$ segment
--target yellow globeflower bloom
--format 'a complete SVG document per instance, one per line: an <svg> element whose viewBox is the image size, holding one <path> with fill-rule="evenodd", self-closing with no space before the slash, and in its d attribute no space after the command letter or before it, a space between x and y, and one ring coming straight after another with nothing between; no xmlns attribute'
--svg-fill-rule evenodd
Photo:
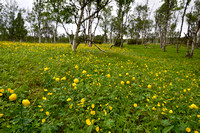
<svg viewBox="0 0 200 133"><path fill-rule="evenodd" d="M86 123L87 125L91 125L91 123L90 119L86 119Z"/></svg>
<svg viewBox="0 0 200 133"><path fill-rule="evenodd" d="M198 109L198 106L194 105L196 104L191 104L189 107L189 108L194 109Z"/></svg>
<svg viewBox="0 0 200 133"><path fill-rule="evenodd" d="M10 90L10 93L14 93L14 90Z"/></svg>
<svg viewBox="0 0 200 133"><path fill-rule="evenodd" d="M4 113L0 114L0 118L3 117L4 114L2 114Z"/></svg>
<svg viewBox="0 0 200 133"><path fill-rule="evenodd" d="M91 115L95 115L95 111L91 111L91 113L90 111Z"/></svg>
<svg viewBox="0 0 200 133"><path fill-rule="evenodd" d="M9 100L12 101L13 101L17 99L17 95L15 94L13 94L9 96Z"/></svg>
<svg viewBox="0 0 200 133"><path fill-rule="evenodd" d="M111 106L109 106L109 108L111 111L113 107Z"/></svg>
<svg viewBox="0 0 200 133"><path fill-rule="evenodd" d="M68 98L67 101L71 101L71 98Z"/></svg>
<svg viewBox="0 0 200 133"><path fill-rule="evenodd" d="M99 126L97 126L96 129L97 132L99 132Z"/></svg>
<svg viewBox="0 0 200 133"><path fill-rule="evenodd" d="M1 89L0 92L2 92L3 94L4 90L5 89Z"/></svg>
<svg viewBox="0 0 200 133"><path fill-rule="evenodd" d="M47 110L46 115L49 115L49 112Z"/></svg>
<svg viewBox="0 0 200 133"><path fill-rule="evenodd" d="M78 69L79 68L76 64L75 68Z"/></svg>
<svg viewBox="0 0 200 133"><path fill-rule="evenodd" d="M171 110L168 112L171 114L174 112Z"/></svg>
<svg viewBox="0 0 200 133"><path fill-rule="evenodd" d="M93 104L90 106L93 108L96 106Z"/></svg>
<svg viewBox="0 0 200 133"><path fill-rule="evenodd" d="M81 100L81 103L84 103L85 101L85 99L83 97Z"/></svg>
<svg viewBox="0 0 200 133"><path fill-rule="evenodd" d="M124 85L124 81L121 81L121 85Z"/></svg>
<svg viewBox="0 0 200 133"><path fill-rule="evenodd" d="M130 84L130 81L127 81L126 84Z"/></svg>
<svg viewBox="0 0 200 133"><path fill-rule="evenodd" d="M0 92L0 96L3 96L2 92L1 94Z"/></svg>
<svg viewBox="0 0 200 133"><path fill-rule="evenodd" d="M194 131L194 133L200 133L198 131Z"/></svg>
<svg viewBox="0 0 200 133"><path fill-rule="evenodd" d="M105 75L109 78L112 76L109 74Z"/></svg>
<svg viewBox="0 0 200 133"><path fill-rule="evenodd" d="M135 80L135 77L133 77L132 80Z"/></svg>
<svg viewBox="0 0 200 133"><path fill-rule="evenodd" d="M147 86L149 90L150 88L151 90L151 85L150 84Z"/></svg>
<svg viewBox="0 0 200 133"><path fill-rule="evenodd" d="M74 78L74 83L78 83L79 81L80 80L76 78L75 80Z"/></svg>
<svg viewBox="0 0 200 133"><path fill-rule="evenodd" d="M26 99L22 101L22 104L27 107L28 106L30 105L30 101L27 99Z"/></svg>
<svg viewBox="0 0 200 133"><path fill-rule="evenodd" d="M58 82L60 79L61 78L58 78L54 79Z"/></svg>
<svg viewBox="0 0 200 133"><path fill-rule="evenodd" d="M132 105L135 107L137 107L137 104L135 103Z"/></svg>
<svg viewBox="0 0 200 133"><path fill-rule="evenodd" d="M11 90L11 88L8 88L9 93Z"/></svg>
<svg viewBox="0 0 200 133"><path fill-rule="evenodd" d="M44 119L42 119L42 123L43 123L47 120Z"/></svg>
<svg viewBox="0 0 200 133"><path fill-rule="evenodd" d="M84 70L83 69L82 74L86 74L86 71Z"/></svg>
<svg viewBox="0 0 200 133"><path fill-rule="evenodd" d="M66 80L66 77L62 77L64 78L61 78L61 80Z"/></svg>
<svg viewBox="0 0 200 133"><path fill-rule="evenodd" d="M191 132L191 130L188 126L186 129L187 132Z"/></svg>
<svg viewBox="0 0 200 133"><path fill-rule="evenodd" d="M126 73L127 77L129 74L130 73Z"/></svg>

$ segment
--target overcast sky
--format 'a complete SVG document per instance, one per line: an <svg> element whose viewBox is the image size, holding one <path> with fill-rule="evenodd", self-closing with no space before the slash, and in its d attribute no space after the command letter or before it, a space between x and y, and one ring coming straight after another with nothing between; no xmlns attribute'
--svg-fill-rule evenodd
<svg viewBox="0 0 200 133"><path fill-rule="evenodd" d="M153 17L154 13L155 10L162 5L162 1L160 0L149 0L149 7L151 11L152 9L151 17ZM33 0L16 0L18 3L19 7L22 7L28 10L31 10L32 8L32 6ZM133 5L141 4L145 4L146 2L146 0L135 0L135 4ZM186 33L187 31L187 27L186 22L183 27L183 31L182 35L184 35L184 31ZM97 34L102 34L102 32L100 28L98 28L97 31L96 35ZM61 33L64 33L64 30L61 27L57 30ZM178 27L176 28L179 28L180 27L181 19L179 19ZM189 10L192 5L193 7L193 1L195 0L192 0L192 1L189 8ZM74 29L69 29L69 31L70 31Z"/></svg>

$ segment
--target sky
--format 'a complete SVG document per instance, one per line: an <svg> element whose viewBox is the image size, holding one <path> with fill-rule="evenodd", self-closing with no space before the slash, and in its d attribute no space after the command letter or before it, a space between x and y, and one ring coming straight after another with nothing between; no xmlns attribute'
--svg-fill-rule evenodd
<svg viewBox="0 0 200 133"><path fill-rule="evenodd" d="M149 7L152 12L151 14L151 18L153 18L154 12L154 11L162 5L162 0L148 0L149 2ZM21 7L25 8L25 9L30 11L32 8L32 6L33 0L16 0L20 8ZM134 6L136 6L138 4L145 4L146 2L146 0L135 0L135 2ZM187 25L188 24L184 23L183 28L182 36L184 36L184 33L188 32L187 31ZM98 26L96 33L97 34L103 34L103 32ZM181 24L181 16L180 16L178 21L178 25L177 28L179 28ZM64 33L64 31L62 27L59 27L58 30L58 32L63 33ZM68 32L69 31L76 29L72 26L69 26L72 28L68 28ZM192 0L191 5L190 3L189 10L191 6L193 6L192 4L194 0Z"/></svg>

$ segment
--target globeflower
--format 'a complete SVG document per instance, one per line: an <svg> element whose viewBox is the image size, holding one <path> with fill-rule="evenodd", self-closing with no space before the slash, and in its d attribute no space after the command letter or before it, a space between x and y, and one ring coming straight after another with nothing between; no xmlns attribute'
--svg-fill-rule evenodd
<svg viewBox="0 0 200 133"><path fill-rule="evenodd" d="M58 82L60 79L61 78L58 78L54 79Z"/></svg>
<svg viewBox="0 0 200 133"><path fill-rule="evenodd" d="M124 81L121 81L121 85L124 85Z"/></svg>
<svg viewBox="0 0 200 133"><path fill-rule="evenodd" d="M13 95L9 96L9 100L12 101L16 100L17 99L17 95L15 94L11 94Z"/></svg>
<svg viewBox="0 0 200 133"><path fill-rule="evenodd" d="M150 88L151 90L151 85L150 84L147 86L149 90Z"/></svg>
<svg viewBox="0 0 200 133"><path fill-rule="evenodd" d="M135 103L132 105L135 107L137 107L137 104Z"/></svg>
<svg viewBox="0 0 200 133"><path fill-rule="evenodd" d="M86 123L87 125L91 125L91 123L90 119L86 119Z"/></svg>
<svg viewBox="0 0 200 133"><path fill-rule="evenodd" d="M186 129L187 132L191 132L191 130L188 126Z"/></svg>
<svg viewBox="0 0 200 133"><path fill-rule="evenodd" d="M86 74L86 71L84 70L83 69L82 74Z"/></svg>
<svg viewBox="0 0 200 133"><path fill-rule="evenodd" d="M194 105L196 104L192 104L188 107L191 109L198 109L198 106Z"/></svg>
<svg viewBox="0 0 200 133"><path fill-rule="evenodd" d="M66 80L66 77L62 77L64 78L61 78L61 80Z"/></svg>
<svg viewBox="0 0 200 133"><path fill-rule="evenodd" d="M79 81L80 80L76 78L75 80L74 78L74 83L78 83Z"/></svg>
<svg viewBox="0 0 200 133"><path fill-rule="evenodd" d="M75 68L78 69L79 68L76 64Z"/></svg>
<svg viewBox="0 0 200 133"><path fill-rule="evenodd" d="M49 115L49 112L47 110L46 115Z"/></svg>
<svg viewBox="0 0 200 133"><path fill-rule="evenodd" d="M22 104L27 107L28 106L30 105L30 101L27 99L26 99L22 101Z"/></svg>
<svg viewBox="0 0 200 133"><path fill-rule="evenodd" d="M97 132L99 132L99 126L97 126L96 129Z"/></svg>
<svg viewBox="0 0 200 133"><path fill-rule="evenodd" d="M47 120L44 119L42 119L42 123L43 123Z"/></svg>
<svg viewBox="0 0 200 133"><path fill-rule="evenodd" d="M105 75L109 78L112 76L109 74Z"/></svg>
<svg viewBox="0 0 200 133"><path fill-rule="evenodd" d="M127 81L126 84L130 84L130 81Z"/></svg>
<svg viewBox="0 0 200 133"><path fill-rule="evenodd" d="M4 113L0 114L0 118L3 117L4 114L2 114Z"/></svg>
<svg viewBox="0 0 200 133"><path fill-rule="evenodd" d="M71 101L71 98L68 98L67 101Z"/></svg>
<svg viewBox="0 0 200 133"><path fill-rule="evenodd" d="M0 92L0 96L3 96L2 92L1 94Z"/></svg>

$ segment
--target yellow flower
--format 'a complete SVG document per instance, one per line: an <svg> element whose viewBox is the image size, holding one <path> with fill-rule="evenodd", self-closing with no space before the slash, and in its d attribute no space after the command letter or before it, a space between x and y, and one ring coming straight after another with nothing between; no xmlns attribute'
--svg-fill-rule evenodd
<svg viewBox="0 0 200 133"><path fill-rule="evenodd" d="M58 78L54 79L58 82L60 79L61 78Z"/></svg>
<svg viewBox="0 0 200 133"><path fill-rule="evenodd" d="M168 112L171 114L174 112L171 110Z"/></svg>
<svg viewBox="0 0 200 133"><path fill-rule="evenodd" d="M30 105L30 101L27 99L26 99L22 101L22 104L27 107L28 106Z"/></svg>
<svg viewBox="0 0 200 133"><path fill-rule="evenodd" d="M150 88L151 90L151 85L150 84L147 86L149 90Z"/></svg>
<svg viewBox="0 0 200 133"><path fill-rule="evenodd" d="M112 76L109 74L105 75L109 78Z"/></svg>
<svg viewBox="0 0 200 133"><path fill-rule="evenodd" d="M121 85L124 85L124 81L121 81Z"/></svg>
<svg viewBox="0 0 200 133"><path fill-rule="evenodd" d="M112 106L109 106L109 109L112 110Z"/></svg>
<svg viewBox="0 0 200 133"><path fill-rule="evenodd" d="M73 106L73 105L72 103L69 107L71 110Z"/></svg>
<svg viewBox="0 0 200 133"><path fill-rule="evenodd" d="M76 83L73 83L72 86L75 87L76 87Z"/></svg>
<svg viewBox="0 0 200 133"><path fill-rule="evenodd" d="M10 90L10 93L14 93L14 90Z"/></svg>
<svg viewBox="0 0 200 133"><path fill-rule="evenodd" d="M200 118L200 115L197 115L198 118Z"/></svg>
<svg viewBox="0 0 200 133"><path fill-rule="evenodd" d="M43 108L39 110L41 111L42 112L43 112Z"/></svg>
<svg viewBox="0 0 200 133"><path fill-rule="evenodd" d="M75 68L76 69L80 68L76 65Z"/></svg>
<svg viewBox="0 0 200 133"><path fill-rule="evenodd" d="M184 92L186 92L186 89L184 89Z"/></svg>
<svg viewBox="0 0 200 133"><path fill-rule="evenodd" d="M67 101L71 101L71 98L68 98Z"/></svg>
<svg viewBox="0 0 200 133"><path fill-rule="evenodd" d="M152 110L156 110L155 106L154 108L153 106Z"/></svg>
<svg viewBox="0 0 200 133"><path fill-rule="evenodd" d="M43 123L47 120L44 119L42 119L42 123Z"/></svg>
<svg viewBox="0 0 200 133"><path fill-rule="evenodd" d="M11 88L8 88L9 93L11 90Z"/></svg>
<svg viewBox="0 0 200 133"><path fill-rule="evenodd" d="M46 100L46 97L41 98L44 100Z"/></svg>
<svg viewBox="0 0 200 133"><path fill-rule="evenodd" d="M135 107L137 107L137 104L135 103L132 105Z"/></svg>
<svg viewBox="0 0 200 133"><path fill-rule="evenodd" d="M75 80L74 78L74 83L78 83L79 81L80 80L76 78Z"/></svg>
<svg viewBox="0 0 200 133"><path fill-rule="evenodd" d="M67 77L65 77L61 78L62 81L67 79L65 78Z"/></svg>
<svg viewBox="0 0 200 133"><path fill-rule="evenodd" d="M87 125L91 125L91 123L90 119L86 119L86 123Z"/></svg>
<svg viewBox="0 0 200 133"><path fill-rule="evenodd" d="M127 81L126 84L130 84L130 81Z"/></svg>
<svg viewBox="0 0 200 133"><path fill-rule="evenodd" d="M47 110L46 115L49 115L49 112Z"/></svg>
<svg viewBox="0 0 200 133"><path fill-rule="evenodd" d="M17 95L15 94L11 94L13 95L9 96L9 100L12 101L16 100L17 99Z"/></svg>
<svg viewBox="0 0 200 133"><path fill-rule="evenodd" d="M186 129L187 132L191 132L191 130L188 126Z"/></svg>
<svg viewBox="0 0 200 133"><path fill-rule="evenodd" d="M90 106L93 108L96 106L93 104Z"/></svg>
<svg viewBox="0 0 200 133"><path fill-rule="evenodd" d="M4 113L0 114L0 118L3 117L4 114L2 114Z"/></svg>
<svg viewBox="0 0 200 133"><path fill-rule="evenodd" d="M81 103L84 103L85 101L85 99L83 97L81 100Z"/></svg>
<svg viewBox="0 0 200 133"><path fill-rule="evenodd" d="M130 73L126 73L127 77L129 74Z"/></svg>
<svg viewBox="0 0 200 133"><path fill-rule="evenodd" d="M48 93L48 95L52 95L54 93Z"/></svg>
<svg viewBox="0 0 200 133"><path fill-rule="evenodd" d="M160 113L163 115L165 115L165 113L163 112Z"/></svg>
<svg viewBox="0 0 200 133"><path fill-rule="evenodd" d="M196 104L192 104L188 107L191 109L198 109L198 106L194 105Z"/></svg>
<svg viewBox="0 0 200 133"><path fill-rule="evenodd" d="M91 113L90 111L91 115L95 115L95 111L91 111Z"/></svg>
<svg viewBox="0 0 200 133"><path fill-rule="evenodd" d="M43 90L46 92L49 90L45 89Z"/></svg>
<svg viewBox="0 0 200 133"><path fill-rule="evenodd" d="M2 92L1 94L0 92L0 96L3 96Z"/></svg>
<svg viewBox="0 0 200 133"><path fill-rule="evenodd" d="M120 77L123 75L119 74Z"/></svg>
<svg viewBox="0 0 200 133"><path fill-rule="evenodd" d="M133 77L132 80L135 80L135 77Z"/></svg>
<svg viewBox="0 0 200 133"><path fill-rule="evenodd" d="M0 92L2 92L3 94L4 90L5 89L1 89Z"/></svg>
<svg viewBox="0 0 200 133"><path fill-rule="evenodd" d="M50 69L46 67L45 69L44 67L44 71L46 71Z"/></svg>
<svg viewBox="0 0 200 133"><path fill-rule="evenodd" d="M97 126L96 129L97 132L99 132L99 126Z"/></svg>
<svg viewBox="0 0 200 133"><path fill-rule="evenodd" d="M200 133L198 131L194 131L194 133Z"/></svg>
<svg viewBox="0 0 200 133"><path fill-rule="evenodd" d="M87 73L84 69L82 72L82 74L86 74Z"/></svg>

